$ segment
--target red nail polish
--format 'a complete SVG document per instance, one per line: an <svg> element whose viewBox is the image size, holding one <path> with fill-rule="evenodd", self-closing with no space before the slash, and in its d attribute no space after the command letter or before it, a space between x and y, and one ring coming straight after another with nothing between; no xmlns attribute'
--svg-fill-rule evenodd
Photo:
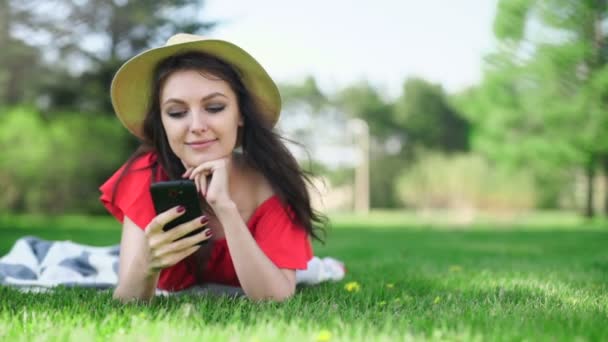
<svg viewBox="0 0 608 342"><path fill-rule="evenodd" d="M180 213L184 212L186 208L185 207L180 205L177 209L177 212Z"/></svg>
<svg viewBox="0 0 608 342"><path fill-rule="evenodd" d="M213 234L211 230L207 230L205 233L205 236L209 237L210 236Z"/></svg>
<svg viewBox="0 0 608 342"><path fill-rule="evenodd" d="M202 223L200 224L204 224L208 223L209 220L207 216L203 216L200 221Z"/></svg>

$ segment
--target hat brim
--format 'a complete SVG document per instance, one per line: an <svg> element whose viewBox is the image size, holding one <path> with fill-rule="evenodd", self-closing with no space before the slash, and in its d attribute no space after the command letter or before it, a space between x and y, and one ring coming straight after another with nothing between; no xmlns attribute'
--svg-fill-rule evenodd
<svg viewBox="0 0 608 342"><path fill-rule="evenodd" d="M206 39L175 44L148 50L137 55L124 63L114 76L111 86L111 98L113 107L119 119L130 132L139 138L143 138L143 121L149 109L151 87L154 70L159 62L173 55L189 52L203 52L214 56L235 67L240 75L243 83L254 99L257 105L271 125L274 126L278 120L281 107L281 100L279 90L274 82L262 66L249 54L238 46L226 41L214 39Z"/></svg>

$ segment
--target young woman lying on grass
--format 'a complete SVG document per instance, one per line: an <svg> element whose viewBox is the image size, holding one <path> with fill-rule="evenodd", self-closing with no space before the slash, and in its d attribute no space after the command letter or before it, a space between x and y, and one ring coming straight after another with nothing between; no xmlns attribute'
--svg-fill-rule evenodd
<svg viewBox="0 0 608 342"><path fill-rule="evenodd" d="M152 298L157 288L169 291L179 291L198 284L210 283L240 286L247 297L256 300L267 299L281 301L293 296L296 286L296 270L305 269L313 254L309 238L320 238L315 224L324 222L325 218L312 210L306 186L306 176L273 128L279 117L281 101L277 87L260 64L241 48L226 41L204 39L196 35L179 34L170 38L164 46L141 53L125 63L118 71L112 83L111 93L113 106L118 117L128 130L141 140L141 145L131 158L108 180L101 186L101 200L106 207L123 225L120 249L119 281L113 296L123 301ZM166 231L161 228L184 213L185 208L180 206L156 214L149 189L152 182L189 178L196 183L205 215ZM178 239L202 227L206 228L192 237Z"/></svg>

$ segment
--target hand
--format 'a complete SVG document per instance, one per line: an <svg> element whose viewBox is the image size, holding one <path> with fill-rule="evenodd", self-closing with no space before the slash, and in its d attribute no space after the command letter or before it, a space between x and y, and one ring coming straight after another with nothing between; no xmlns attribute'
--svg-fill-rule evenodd
<svg viewBox="0 0 608 342"><path fill-rule="evenodd" d="M156 273L165 268L172 266L193 253L200 248L197 244L210 238L212 234L210 229L206 229L199 233L189 237L176 241L177 240L193 231L206 225L209 219L204 215L191 221L179 225L168 231L163 231L163 226L185 213L179 206L161 213L154 218L148 225L145 230L148 246L147 260L150 274Z"/></svg>
<svg viewBox="0 0 608 342"><path fill-rule="evenodd" d="M197 189L212 207L219 203L225 203L232 202L229 192L229 180L228 171L230 164L230 158L222 158L216 160L203 163L197 167L189 168L186 171L182 176L185 178L189 178L195 182Z"/></svg>

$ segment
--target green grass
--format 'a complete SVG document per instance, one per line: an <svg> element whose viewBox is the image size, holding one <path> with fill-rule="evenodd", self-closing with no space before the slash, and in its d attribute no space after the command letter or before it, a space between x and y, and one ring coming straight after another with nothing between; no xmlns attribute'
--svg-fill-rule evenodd
<svg viewBox="0 0 608 342"><path fill-rule="evenodd" d="M336 256L347 262L348 274L345 281L301 289L293 299L284 303L253 303L248 300L188 295L156 299L151 303L122 305L112 300L110 292L79 289L59 289L53 294L24 294L10 288L0 288L0 340L165 340L175 338L190 340L243 340L247 341L292 340L388 340L428 339L433 340L608 340L608 229L603 221L586 222L577 218L547 215L520 217L513 221L482 219L477 224L451 226L442 221L423 220L407 215L391 213L375 213L367 218L337 214L326 245L315 245L316 254ZM17 238L28 235L102 245L119 242L120 227L111 218L63 217L59 218L0 216L0 254L5 254ZM353 292L345 291L345 284L357 281L361 290Z"/></svg>

